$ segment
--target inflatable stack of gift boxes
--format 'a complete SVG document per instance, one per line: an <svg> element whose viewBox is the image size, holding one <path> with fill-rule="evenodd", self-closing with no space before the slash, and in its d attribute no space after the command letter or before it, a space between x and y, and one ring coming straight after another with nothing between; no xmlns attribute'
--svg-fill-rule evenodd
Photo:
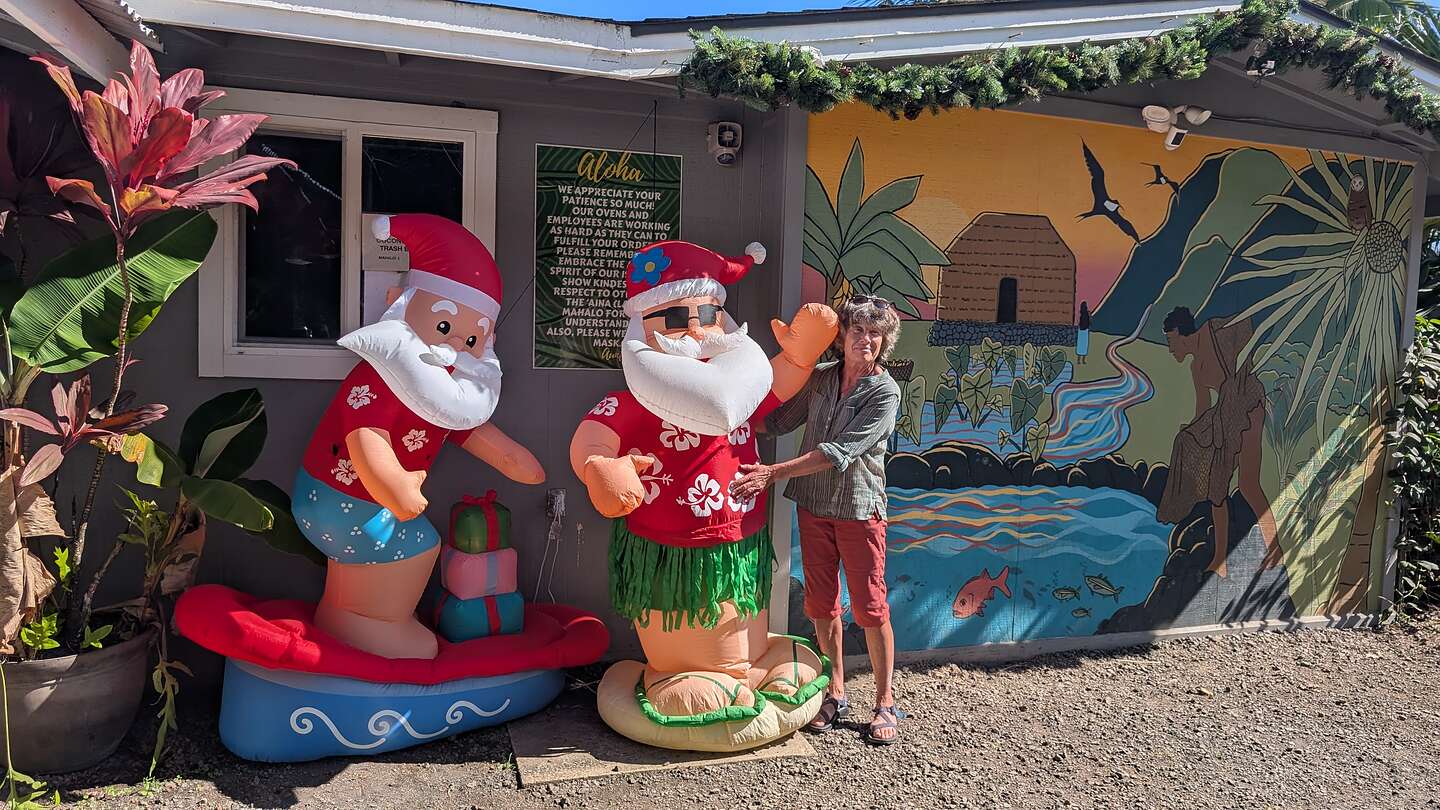
<svg viewBox="0 0 1440 810"><path fill-rule="evenodd" d="M434 626L441 636L453 643L489 636L520 633L523 629L525 607L521 594L517 592L517 554L510 544L511 510L496 502L494 490L479 498L467 497L451 509L448 541L440 553L441 589L434 613Z"/></svg>

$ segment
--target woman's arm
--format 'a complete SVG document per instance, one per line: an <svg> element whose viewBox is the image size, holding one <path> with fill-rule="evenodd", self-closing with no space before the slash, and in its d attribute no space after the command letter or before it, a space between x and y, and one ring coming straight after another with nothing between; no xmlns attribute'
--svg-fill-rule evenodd
<svg viewBox="0 0 1440 810"><path fill-rule="evenodd" d="M782 479L807 475L833 467L831 460L819 450L815 450L794 459L772 465L758 464L741 465L739 469L742 477L734 482L731 488L732 495L739 500L747 499L764 491L770 484Z"/></svg>
<svg viewBox="0 0 1440 810"><path fill-rule="evenodd" d="M817 378L812 375L799 392L789 399L784 401L769 414L765 418L761 423L754 425L756 432L763 432L775 435L783 435L796 429L806 422Z"/></svg>

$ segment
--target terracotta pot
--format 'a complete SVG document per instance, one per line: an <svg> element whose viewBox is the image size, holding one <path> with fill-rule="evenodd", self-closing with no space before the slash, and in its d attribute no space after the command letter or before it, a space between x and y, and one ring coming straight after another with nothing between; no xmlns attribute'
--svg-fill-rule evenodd
<svg viewBox="0 0 1440 810"><path fill-rule="evenodd" d="M115 751L131 726L143 696L152 630L132 639L101 650L57 658L5 664L12 760L16 770L33 775L81 770L103 761Z"/></svg>

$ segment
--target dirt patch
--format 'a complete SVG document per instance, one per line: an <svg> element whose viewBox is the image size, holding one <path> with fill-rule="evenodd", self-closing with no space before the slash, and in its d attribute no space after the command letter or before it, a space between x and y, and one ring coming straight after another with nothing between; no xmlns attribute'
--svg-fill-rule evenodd
<svg viewBox="0 0 1440 810"><path fill-rule="evenodd" d="M903 740L886 750L867 747L854 727L812 739L817 756L659 773L624 775L520 789L503 727L363 761L338 759L295 765L256 765L226 753L214 734L214 718L189 715L157 782L135 785L145 771L146 729L137 729L119 756L91 771L54 778L69 802L90 808L291 807L479 808L606 807L918 807L1056 808L1431 807L1440 784L1440 691L1440 621L1437 615L1413 630L1299 632L1170 641L1151 647L1092 654L1059 654L1007 665L914 664L898 673L896 694L911 717L902 723ZM862 674L851 683L852 703L865 708L873 695L871 678Z"/></svg>

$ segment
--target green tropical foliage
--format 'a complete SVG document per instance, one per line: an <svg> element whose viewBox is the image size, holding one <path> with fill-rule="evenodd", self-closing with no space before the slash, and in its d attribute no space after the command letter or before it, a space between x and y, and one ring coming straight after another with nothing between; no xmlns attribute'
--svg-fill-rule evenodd
<svg viewBox="0 0 1440 810"><path fill-rule="evenodd" d="M1401 530L1397 543L1399 560L1395 589L1395 610L1400 617L1409 617L1440 602L1440 321L1421 318L1417 320L1416 336L1398 383L1402 395L1399 405L1399 418L1389 436L1395 458L1393 473L1400 499Z"/></svg>
<svg viewBox="0 0 1440 810"><path fill-rule="evenodd" d="M922 439L923 407L926 401L926 381L924 376L916 376L904 383L896 431L907 438L911 442L918 445Z"/></svg>
<svg viewBox="0 0 1440 810"><path fill-rule="evenodd" d="M1017 434L1035 417L1038 412L1044 396L1044 384L1017 379L1012 383L1011 390L1010 423L1012 432Z"/></svg>
<svg viewBox="0 0 1440 810"><path fill-rule="evenodd" d="M1050 433L1049 423L1037 423L1026 430L1025 436L1026 442L1026 449L1033 461L1038 462L1043 456Z"/></svg>
<svg viewBox="0 0 1440 810"><path fill-rule="evenodd" d="M1383 34L1433 59L1440 59L1440 10L1424 0L1325 0L1324 5L1331 12L1353 23Z"/></svg>
<svg viewBox="0 0 1440 810"><path fill-rule="evenodd" d="M1241 256L1258 268L1236 274L1224 283L1231 284L1253 279L1287 279L1283 287L1234 316L1234 322L1260 315L1261 320L1240 356L1260 369L1293 339L1310 347L1295 383L1298 391L1307 391L1312 375L1322 374L1324 381L1314 401L1316 431L1325 430L1324 414L1342 370L1352 363L1357 386L1390 393L1398 366L1398 332L1406 295L1407 239L1412 203L1409 191L1410 167L1394 162L1362 158L1353 163L1342 157L1329 158L1317 150L1310 151L1314 183L1290 167L1292 194L1262 196L1256 205L1287 208L1313 221L1314 232L1272 235L1249 246ZM1328 369L1317 362L1326 346L1338 346ZM1352 189L1370 214L1351 214ZM1287 417L1292 419L1306 398L1296 396L1288 406Z"/></svg>
<svg viewBox="0 0 1440 810"><path fill-rule="evenodd" d="M112 236L107 235L79 245L50 262L14 305L9 326L12 352L25 363L56 374L76 370L115 353L124 288ZM129 241L127 262L133 300L128 329L130 341L142 334L171 294L200 267L213 242L217 227L214 219L202 212L179 210L162 216L142 226Z"/></svg>
<svg viewBox="0 0 1440 810"><path fill-rule="evenodd" d="M289 498L273 483L242 477L260 456L267 434L264 400L257 389L244 389L225 393L200 405L185 422L178 451L143 433L126 438L120 446L120 456L136 465L136 478L141 484L176 491L172 536L186 535L185 526L199 523L202 515L230 523L262 538L280 551L302 555L320 564L324 559L302 535L291 516Z"/></svg>
<svg viewBox="0 0 1440 810"><path fill-rule="evenodd" d="M989 367L983 367L976 373L963 375L960 382L959 398L966 409L972 425L977 428L981 425L988 414L991 404L993 373Z"/></svg>
<svg viewBox="0 0 1440 810"><path fill-rule="evenodd" d="M824 275L833 300L841 300L851 294L877 295L892 301L902 312L918 317L913 301L927 302L934 296L921 275L921 267L949 265L946 254L914 226L896 214L915 200L921 176L898 178L865 196L864 153L857 137L843 169L834 202L815 171L807 166L803 250L804 263Z"/></svg>
<svg viewBox="0 0 1440 810"><path fill-rule="evenodd" d="M942 430L951 413L959 406L959 388L949 380L942 380L936 387L933 403L936 432Z"/></svg>

